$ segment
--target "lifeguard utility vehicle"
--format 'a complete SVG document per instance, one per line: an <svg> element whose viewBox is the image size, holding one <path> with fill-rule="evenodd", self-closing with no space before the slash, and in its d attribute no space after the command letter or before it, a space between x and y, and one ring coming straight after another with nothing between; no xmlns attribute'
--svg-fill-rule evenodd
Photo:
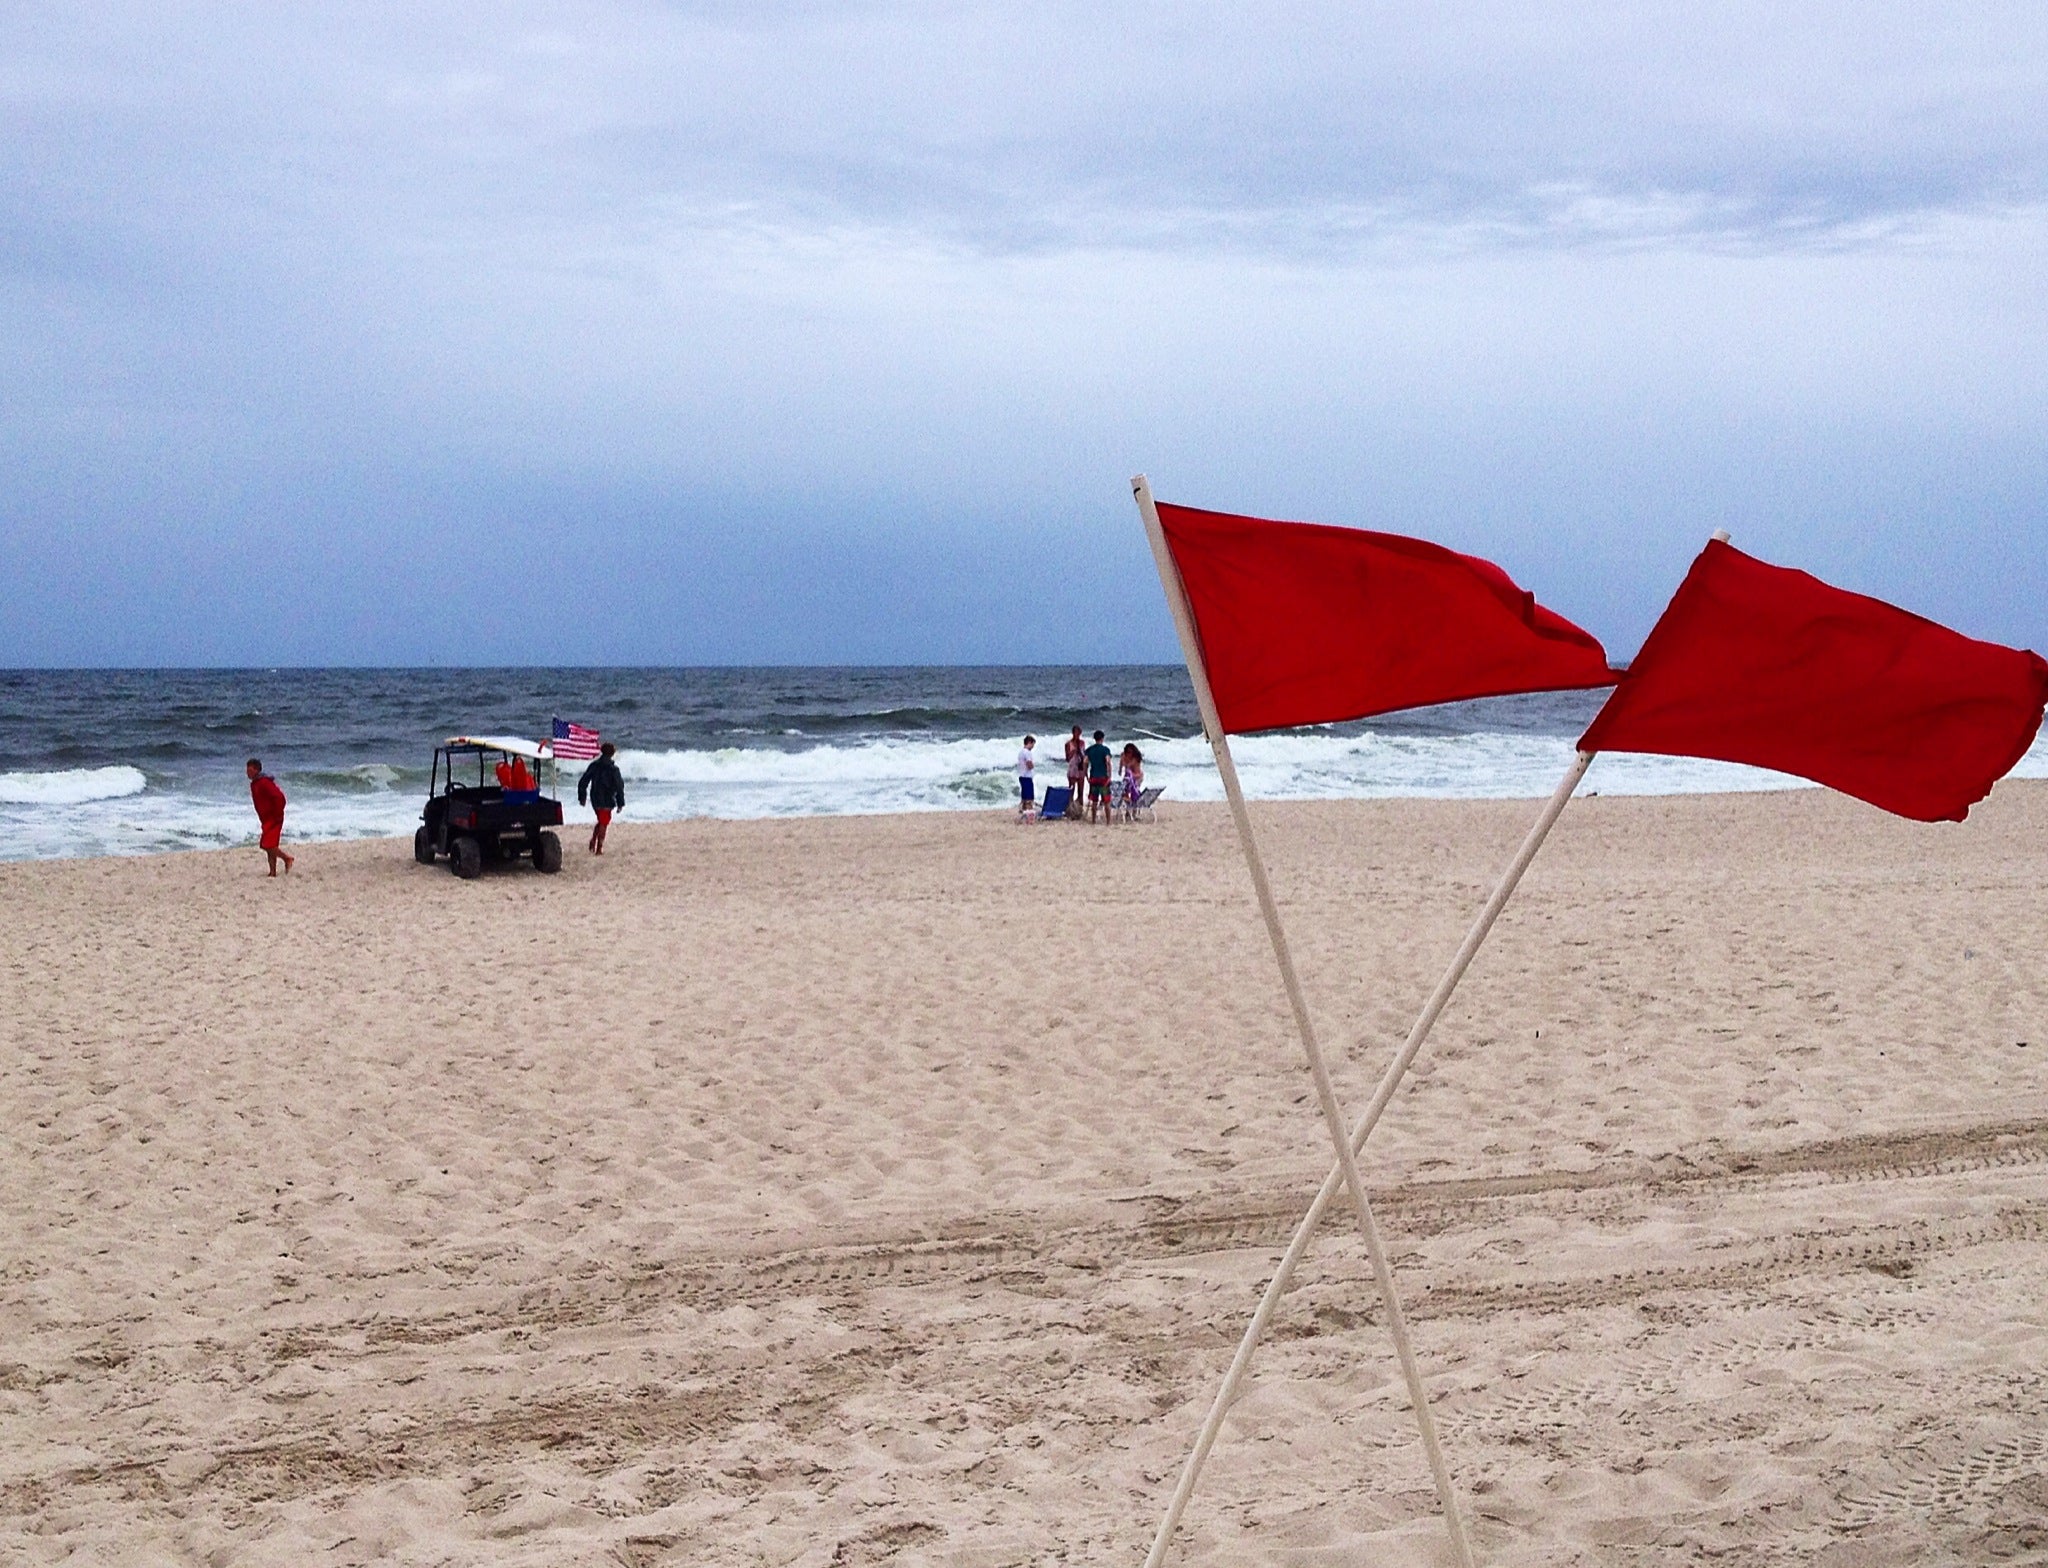
<svg viewBox="0 0 2048 1568"><path fill-rule="evenodd" d="M486 864L529 857L538 871L553 874L562 868L562 848L554 829L564 821L554 760L546 745L515 738L457 736L436 748L429 792L414 842L416 861L428 865L444 855L456 876L468 879L478 877ZM510 774L515 766L533 779L533 788L509 788L501 781L500 764ZM541 788L544 762L546 789Z"/></svg>

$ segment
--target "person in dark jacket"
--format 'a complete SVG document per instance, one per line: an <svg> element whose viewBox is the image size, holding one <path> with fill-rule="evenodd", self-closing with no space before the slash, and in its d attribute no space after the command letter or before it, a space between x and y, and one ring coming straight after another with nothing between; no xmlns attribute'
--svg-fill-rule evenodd
<svg viewBox="0 0 2048 1568"><path fill-rule="evenodd" d="M614 760L615 748L611 742L601 744L599 757L593 760L579 778L577 796L579 805L588 804L595 810L596 822L588 846L590 853L602 855L608 827L614 811L623 809L625 799L622 773Z"/></svg>

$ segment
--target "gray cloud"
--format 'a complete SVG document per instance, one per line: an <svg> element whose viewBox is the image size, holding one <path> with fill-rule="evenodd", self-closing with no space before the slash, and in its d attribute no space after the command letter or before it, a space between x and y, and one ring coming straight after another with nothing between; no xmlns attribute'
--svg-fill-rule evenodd
<svg viewBox="0 0 2048 1568"><path fill-rule="evenodd" d="M1461 5L1426 17L1397 6L399 5L322 12L254 5L16 7L0 37L0 497L0 543L36 545L59 518L78 554L73 602L0 612L0 657L56 657L74 606L147 600L153 570L261 625L251 600L191 587L207 546L275 532L323 585L328 656L348 656L351 598L408 565L408 532L437 506L464 531L547 515L572 551L625 512L729 562L803 561L824 525L849 538L933 540L976 562L981 530L1108 527L1129 466L1170 463L1192 499L1433 531L1535 570L1600 557L1612 563L1585 602L1639 626L1706 511L1741 511L1865 563L1868 588L1909 587L1936 525L1985 542L2048 523L2021 436L2048 411L2039 264L2048 227L2048 13L2038 7ZM2009 629L2048 585L2008 565L1943 591L1996 596ZM1087 591L1138 596L1155 654L1171 649L1133 551ZM986 587L962 596L949 652L979 636ZM1875 515L1896 550L1853 544L1855 518ZM1051 605L1074 593L1047 572L1033 589ZM749 656L772 655L773 627L750 633Z"/></svg>
<svg viewBox="0 0 2048 1568"><path fill-rule="evenodd" d="M1425 244L1866 243L1939 213L2032 205L2048 198L2048 16L2034 6L1914 7L1464 6L1418 21L1410 8L1153 5L1148 7L597 7L356 8L321 19L258 7L52 9L13 35L0 107L8 122L5 191L16 267L133 268L133 248L193 225L230 244L237 230L373 222L430 250L508 226L523 232L601 226L623 241L668 210L737 207L794 226L881 225L995 251L1133 244L1328 253L1401 241Z"/></svg>

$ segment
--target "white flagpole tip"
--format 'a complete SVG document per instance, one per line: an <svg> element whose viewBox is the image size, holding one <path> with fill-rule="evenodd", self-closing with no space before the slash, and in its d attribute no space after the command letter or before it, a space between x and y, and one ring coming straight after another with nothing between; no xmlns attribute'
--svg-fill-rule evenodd
<svg viewBox="0 0 2048 1568"><path fill-rule="evenodd" d="M1726 544L1731 542L1731 533L1726 530L1715 530L1711 536L1712 540Z"/></svg>

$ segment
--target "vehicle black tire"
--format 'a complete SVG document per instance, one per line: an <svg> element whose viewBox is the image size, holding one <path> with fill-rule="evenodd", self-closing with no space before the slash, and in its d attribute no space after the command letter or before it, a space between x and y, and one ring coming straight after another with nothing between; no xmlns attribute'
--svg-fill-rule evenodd
<svg viewBox="0 0 2048 1568"><path fill-rule="evenodd" d="M432 836L428 828L423 825L416 830L413 843L415 858L418 863L431 866L436 857Z"/></svg>
<svg viewBox="0 0 2048 1568"><path fill-rule="evenodd" d="M533 863L538 871L548 874L558 873L562 865L563 852L559 836L549 832L538 832L535 837L532 853Z"/></svg>
<svg viewBox="0 0 2048 1568"><path fill-rule="evenodd" d="M483 858L481 847L474 837L462 836L454 839L449 848L451 870L460 878L473 879L481 875Z"/></svg>

